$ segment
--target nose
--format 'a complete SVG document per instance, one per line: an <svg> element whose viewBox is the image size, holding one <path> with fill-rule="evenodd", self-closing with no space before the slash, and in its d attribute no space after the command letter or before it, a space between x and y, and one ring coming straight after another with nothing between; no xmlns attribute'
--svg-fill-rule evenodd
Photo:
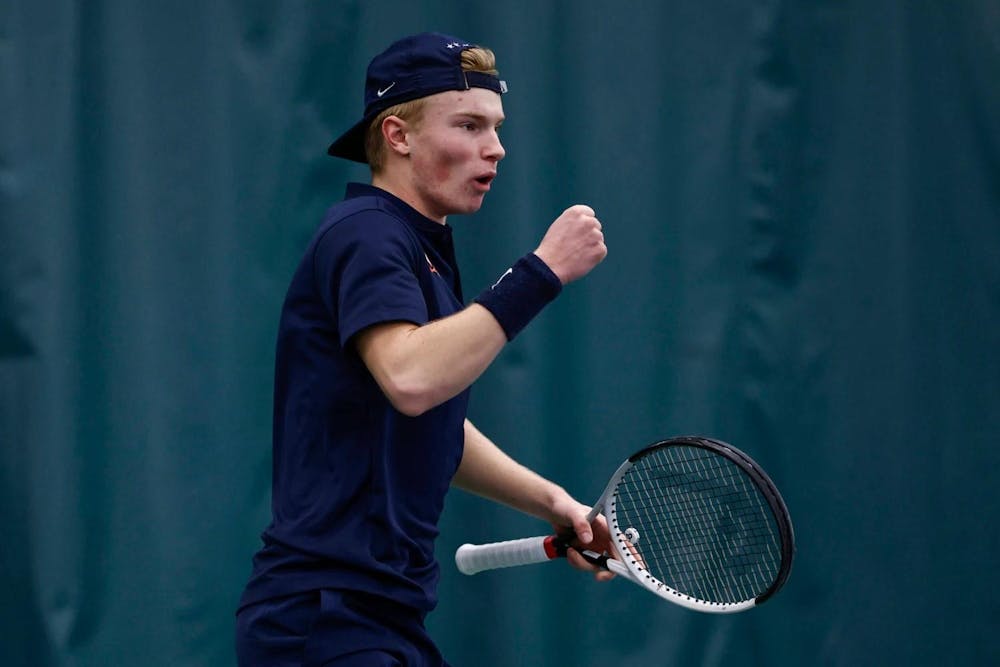
<svg viewBox="0 0 1000 667"><path fill-rule="evenodd" d="M489 139L486 143L483 150L484 158L492 161L499 162L505 155L505 151L500 141L498 133L494 130L490 132Z"/></svg>

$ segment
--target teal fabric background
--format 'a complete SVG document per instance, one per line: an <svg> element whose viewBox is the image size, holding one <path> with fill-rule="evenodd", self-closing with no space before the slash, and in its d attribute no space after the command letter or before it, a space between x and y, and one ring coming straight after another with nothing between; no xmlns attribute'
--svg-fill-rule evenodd
<svg viewBox="0 0 1000 667"><path fill-rule="evenodd" d="M787 588L761 608L732 618L698 615L660 601L623 581L600 585L558 563L463 578L450 561L458 544L543 533L540 522L458 492L450 494L439 545L442 602L428 624L448 658L460 665L979 665L1000 662L996 519L1000 495L1000 7L995 1L704 2L632 3L625 9L598 2L166 2L6 0L0 5L0 517L5 532L0 548L0 664L7 666L232 665L233 611L269 511L271 370L278 310L292 269L324 210L364 168L324 156L325 144L360 115L364 69L371 56L400 35L431 28L494 47L509 87L501 174L479 215L453 219L467 294L474 294L535 245L550 221L571 203L590 203L604 222L610 255L586 280L572 286L504 352L473 390L472 419L515 457L592 502L621 458L662 436L695 432L727 439L759 460L782 490L795 522L799 554Z"/></svg>

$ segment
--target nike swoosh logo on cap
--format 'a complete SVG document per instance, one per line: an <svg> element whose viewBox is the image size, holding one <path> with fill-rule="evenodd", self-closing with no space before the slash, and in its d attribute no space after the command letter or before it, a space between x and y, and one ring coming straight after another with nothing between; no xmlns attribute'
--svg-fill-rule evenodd
<svg viewBox="0 0 1000 667"><path fill-rule="evenodd" d="M377 92L377 97L381 97L385 95L395 84L397 82L394 82L390 84L390 85L383 89L379 89Z"/></svg>

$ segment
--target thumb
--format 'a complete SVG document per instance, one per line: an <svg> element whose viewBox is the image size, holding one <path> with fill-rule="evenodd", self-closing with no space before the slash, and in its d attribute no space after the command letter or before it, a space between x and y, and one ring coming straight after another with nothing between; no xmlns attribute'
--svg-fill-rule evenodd
<svg viewBox="0 0 1000 667"><path fill-rule="evenodd" d="M587 519L586 515L578 515L573 518L573 529L579 541L584 544L587 544L593 541L593 531L591 526Z"/></svg>

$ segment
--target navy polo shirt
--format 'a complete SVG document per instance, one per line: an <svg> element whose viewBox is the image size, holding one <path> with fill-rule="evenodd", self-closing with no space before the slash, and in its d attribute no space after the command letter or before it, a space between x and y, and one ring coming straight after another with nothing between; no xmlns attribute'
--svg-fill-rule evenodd
<svg viewBox="0 0 1000 667"><path fill-rule="evenodd" d="M435 607L439 568L433 552L444 498L462 455L468 390L418 417L408 417L392 408L357 353L351 340L358 332L379 322L402 321L423 324L461 310L463 301L450 228L430 220L393 195L372 186L350 183L345 200L330 208L293 276L282 310L277 344L274 396L272 522L262 536L265 546L255 555L253 572L240 605L321 588L353 590L390 598L423 612Z"/></svg>

